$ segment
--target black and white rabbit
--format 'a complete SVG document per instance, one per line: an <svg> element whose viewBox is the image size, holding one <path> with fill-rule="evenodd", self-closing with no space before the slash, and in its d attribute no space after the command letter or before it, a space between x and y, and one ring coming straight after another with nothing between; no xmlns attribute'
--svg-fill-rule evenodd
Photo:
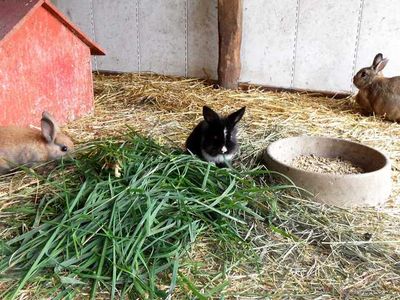
<svg viewBox="0 0 400 300"><path fill-rule="evenodd" d="M243 116L245 112L245 107L243 107L237 111L225 117L220 117L215 111L205 105L203 108L203 115L204 119L197 125L186 140L186 149L206 161L213 162L220 167L226 167L232 160L239 147L236 136L237 132L237 128L236 126Z"/></svg>

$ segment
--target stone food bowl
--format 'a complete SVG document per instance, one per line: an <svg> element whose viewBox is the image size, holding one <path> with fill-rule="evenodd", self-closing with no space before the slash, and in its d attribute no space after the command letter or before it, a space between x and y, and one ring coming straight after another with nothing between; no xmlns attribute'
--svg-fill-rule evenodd
<svg viewBox="0 0 400 300"><path fill-rule="evenodd" d="M312 193L315 201L340 207L346 207L375 206L382 205L389 197L391 190L391 167L390 162L387 156L377 150L362 144L341 139L333 138L305 136L299 136L279 140L270 144L263 155L264 162L268 169L275 171L284 175L291 179L295 185ZM339 157L343 160L349 161L355 166L361 167L365 173L353 174L340 174L318 173L306 171L294 167L290 164L292 160L302 155L308 156L311 155L328 158L335 158Z"/></svg>

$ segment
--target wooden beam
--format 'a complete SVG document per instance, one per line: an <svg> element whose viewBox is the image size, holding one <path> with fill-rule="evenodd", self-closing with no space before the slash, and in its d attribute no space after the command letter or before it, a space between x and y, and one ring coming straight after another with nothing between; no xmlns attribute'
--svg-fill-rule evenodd
<svg viewBox="0 0 400 300"><path fill-rule="evenodd" d="M219 41L218 79L219 85L225 88L233 89L237 88L241 70L240 52L242 36L242 21L243 9L242 0L218 0L218 19Z"/></svg>

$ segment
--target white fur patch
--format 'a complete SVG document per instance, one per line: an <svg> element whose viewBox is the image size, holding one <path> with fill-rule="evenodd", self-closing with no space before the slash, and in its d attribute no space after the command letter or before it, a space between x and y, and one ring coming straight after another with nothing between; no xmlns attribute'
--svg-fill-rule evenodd
<svg viewBox="0 0 400 300"><path fill-rule="evenodd" d="M37 129L37 130L41 131L41 128L33 125L31 124L28 126L33 129Z"/></svg>
<svg viewBox="0 0 400 300"><path fill-rule="evenodd" d="M232 154L222 155L224 154L219 154L216 156L212 156L207 153L203 150L202 149L202 154L205 159L210 162L219 163L224 163L225 161L230 162L232 159L234 155Z"/></svg>
<svg viewBox="0 0 400 300"><path fill-rule="evenodd" d="M225 127L223 131L224 135L224 140L226 143L227 132L227 128ZM227 152L227 147L224 145L221 149L221 151L223 154Z"/></svg>

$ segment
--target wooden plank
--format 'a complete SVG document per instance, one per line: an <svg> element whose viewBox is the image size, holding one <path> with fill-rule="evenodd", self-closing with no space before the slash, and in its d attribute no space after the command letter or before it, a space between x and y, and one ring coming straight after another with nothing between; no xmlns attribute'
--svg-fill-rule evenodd
<svg viewBox="0 0 400 300"><path fill-rule="evenodd" d="M251 84L243 82L239 82L238 89L245 91L248 91L256 88L268 92L283 92L299 94L305 94L312 97L326 97L334 99L343 99L351 96L351 93L341 92L334 92L319 90L308 90L292 88L288 88L256 84ZM103 70L97 72L104 75L125 75L130 74L130 72L126 72ZM214 87L218 84L218 80L209 79L204 80L206 85L209 85Z"/></svg>
<svg viewBox="0 0 400 300"><path fill-rule="evenodd" d="M219 85L225 88L233 89L238 87L238 83L240 75L241 68L240 53L242 37L243 4L241 0L218 0L218 19L219 41L219 50L218 75Z"/></svg>
<svg viewBox="0 0 400 300"><path fill-rule="evenodd" d="M350 97L351 95L350 93L342 92L333 92L320 90L308 89L309 90L294 88L287 88L255 84L239 83L239 89L246 91L256 88L266 92L283 92L299 94L304 94L310 97L326 97L334 99L342 99Z"/></svg>

